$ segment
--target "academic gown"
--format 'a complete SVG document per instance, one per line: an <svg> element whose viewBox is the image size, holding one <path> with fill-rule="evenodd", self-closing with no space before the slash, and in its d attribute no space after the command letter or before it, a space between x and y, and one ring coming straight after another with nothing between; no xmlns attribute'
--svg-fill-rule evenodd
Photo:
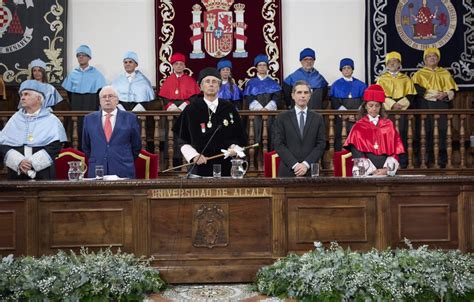
<svg viewBox="0 0 474 302"><path fill-rule="evenodd" d="M65 130L60 120L49 111L42 107L37 117L28 117L23 109L18 110L9 120L3 129L0 133L0 154L2 159L7 160L6 156L11 156L7 153L12 149L18 151L20 154L25 155L25 146L32 147L32 155L43 150L47 153L50 164L49 166L39 171L35 171L36 175L34 179L43 180L55 179L55 171L54 160L60 152L63 142L67 141ZM13 180L30 180L31 178L24 174L18 175L17 171L8 168L7 178Z"/></svg>
<svg viewBox="0 0 474 302"><path fill-rule="evenodd" d="M362 98L367 85L361 81L355 78L352 78L352 81L348 81L343 78L340 78L331 85L331 89L329 95L331 99L331 108L336 110L343 106L348 110L353 109L358 109L362 102Z"/></svg>
<svg viewBox="0 0 474 302"><path fill-rule="evenodd" d="M78 67L73 70L66 78L63 82L62 86L68 93L72 111L92 111L98 109L99 103L98 93L106 84L105 78L100 71L92 66L90 66L84 70Z"/></svg>
<svg viewBox="0 0 474 302"><path fill-rule="evenodd" d="M307 81L312 89L311 97L308 106L311 109L323 109L323 101L326 97L328 88L327 90L328 83L324 77L315 69L308 72L301 67L291 74L284 80L283 87L285 98L286 103L288 107L294 107L294 102L291 96L291 93L294 85L297 81L302 80Z"/></svg>
<svg viewBox="0 0 474 302"><path fill-rule="evenodd" d="M247 83L243 93L244 97L243 108L248 110L250 104L256 99L264 108L272 99L276 104L278 109L283 109L285 108L281 86L274 80L267 76L263 79L256 77L250 79Z"/></svg>
<svg viewBox="0 0 474 302"><path fill-rule="evenodd" d="M234 104L234 106L238 109L242 109L242 100L243 96L242 92L238 86L234 83L227 82L223 84L222 84L220 88L218 96L220 100L224 100L229 101ZM230 90L232 84L233 91Z"/></svg>
<svg viewBox="0 0 474 302"><path fill-rule="evenodd" d="M201 94L192 98L190 103L181 114L175 123L173 129L175 136L179 138L179 147L188 144L195 148L198 153L202 153L207 157L222 153L221 149L228 149L233 143L242 147L247 144L247 138L242 126L241 118L233 104L227 101L219 100L216 112L211 114L210 111ZM212 176L213 168L213 164L221 164L221 172L223 176L230 176L231 163L229 158L225 159L222 157L217 159L207 161L207 164L200 165L196 165L191 173L203 176ZM209 120L213 126L208 128ZM204 148L209 141L209 144L205 151ZM215 134L211 141L211 136L215 133Z"/></svg>
<svg viewBox="0 0 474 302"><path fill-rule="evenodd" d="M173 103L178 107L184 102L189 103L189 98L200 93L200 89L197 83L193 78L186 74L184 74L179 77L178 78L174 72L169 77L165 79L161 88L159 94L163 101L163 105L165 110L169 108Z"/></svg>
<svg viewBox="0 0 474 302"><path fill-rule="evenodd" d="M378 170L382 168L388 155L397 158L398 154L406 153L401 139L392 121L386 118L380 118L376 126L369 119L368 114L355 123L344 144L344 147L353 153L353 158L368 157Z"/></svg>
<svg viewBox="0 0 474 302"><path fill-rule="evenodd" d="M138 70L135 70L135 74L130 82L125 74L120 75L118 78L113 81L112 86L117 90L120 103L123 105L130 105L126 107L131 107L130 110L134 108L138 103L142 103L144 105L149 102L153 101L155 98L155 94L151 83L145 75Z"/></svg>

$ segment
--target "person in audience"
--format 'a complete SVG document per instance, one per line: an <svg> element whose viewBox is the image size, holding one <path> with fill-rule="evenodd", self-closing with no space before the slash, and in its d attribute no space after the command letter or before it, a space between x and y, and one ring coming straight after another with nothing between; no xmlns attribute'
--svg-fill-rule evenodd
<svg viewBox="0 0 474 302"><path fill-rule="evenodd" d="M261 54L255 57L254 62L257 72L256 76L248 81L243 93L244 95L243 108L244 110L259 111L276 110L285 108L282 90L278 82L268 76L268 65L269 61L267 55ZM254 134L255 142L261 144L262 142L263 122L262 117L257 115L254 119ZM269 145L271 145L271 137L273 117L268 117L268 123ZM256 150L255 155L257 156L258 150Z"/></svg>
<svg viewBox="0 0 474 302"><path fill-rule="evenodd" d="M280 113L277 117L274 124L274 147L281 159L278 171L278 177L295 177L310 176L310 164L319 162L324 152L326 143L326 135L324 119L319 113L309 110L308 105L311 95L311 86L306 82L302 80L294 82L292 96L295 106L290 110Z"/></svg>
<svg viewBox="0 0 474 302"><path fill-rule="evenodd" d="M438 66L440 59L440 52L438 48L430 47L425 50L423 56L424 66L415 73L412 78L417 92L415 104L417 109L437 109L446 110L452 108L452 102L458 87L449 71L443 68ZM441 115L438 121L439 145L439 164L442 169L446 166L447 158L447 115ZM434 119L432 114L425 119L425 121L427 160L429 164L434 162L434 152L433 148L434 142ZM415 153L419 159L421 146L420 145L421 122L418 118L416 128L416 138Z"/></svg>
<svg viewBox="0 0 474 302"><path fill-rule="evenodd" d="M383 105L385 98L385 94L383 89L380 85L372 84L365 90L363 98L364 102L360 108L358 121L355 123L343 146L350 151L354 159L366 158L365 175L386 175L390 167L394 174L399 166L397 156L405 152L403 144L399 135L392 121L386 117ZM357 169L356 164L353 169Z"/></svg>
<svg viewBox="0 0 474 302"><path fill-rule="evenodd" d="M99 103L99 98L98 93L106 84L105 78L100 71L88 64L92 57L92 53L90 47L86 45L80 45L76 51L76 57L79 64L66 78L62 83L62 87L67 91L71 110L76 111L93 111L98 109ZM78 118L77 129L79 145L82 140L83 117Z"/></svg>
<svg viewBox="0 0 474 302"><path fill-rule="evenodd" d="M71 109L74 111L89 111L98 109L99 104L98 91L107 84L104 77L100 71L89 64L92 57L92 53L90 47L86 45L80 45L76 51L76 56L79 66L70 73L63 82L62 86L68 93Z"/></svg>
<svg viewBox="0 0 474 302"><path fill-rule="evenodd" d="M200 89L195 80L184 72L186 68L185 56L180 53L174 53L170 59L170 63L172 64L173 70L172 74L165 79L159 93L159 97L163 104L164 110L171 111L182 111L190 102L189 100L192 96L200 93ZM182 161L176 137L174 138L173 157L173 166L181 165ZM168 137L168 122L165 125L165 137ZM164 143L164 150L168 150L168 142L167 139Z"/></svg>
<svg viewBox="0 0 474 302"><path fill-rule="evenodd" d="M189 103L190 97L200 93L199 87L195 80L184 72L186 68L186 63L185 56L180 53L176 53L171 56L170 61L173 68L173 72L170 76L166 78L160 90L159 95L163 102L164 109L168 111L182 111Z"/></svg>
<svg viewBox="0 0 474 302"><path fill-rule="evenodd" d="M328 83L322 75L314 68L315 58L316 58L314 49L309 48L305 48L300 53L299 59L302 67L298 69L291 74L284 80L283 87L285 94L286 105L289 107L294 105L291 97L292 87L297 80L304 80L309 83L312 89L312 94L308 106L311 110L316 109L321 109L326 108L323 103L327 95L328 87Z"/></svg>
<svg viewBox="0 0 474 302"><path fill-rule="evenodd" d="M384 110L401 110L414 109L415 107L413 102L416 91L413 82L410 77L400 71L402 60L400 53L393 51L387 54L385 59L386 67L386 71L378 78L377 82L384 90L386 97L384 104ZM406 151L408 147L407 143L408 125L408 116L402 114L399 120L399 132ZM406 168L408 164L408 157L406 153L400 155L399 161L402 168Z"/></svg>
<svg viewBox="0 0 474 302"><path fill-rule="evenodd" d="M82 143L83 150L89 160L88 177L95 177L95 165L103 165L105 175L116 175L122 178L135 178L135 172L134 161L138 156L141 149L140 126L135 114L122 110L118 110L117 106L119 103L118 94L113 86L104 86L99 94L101 109L85 116Z"/></svg>
<svg viewBox="0 0 474 302"><path fill-rule="evenodd" d="M349 58L345 58L340 61L340 70L342 74L341 78L337 80L331 85L331 89L329 94L331 102L331 108L335 110L340 110L342 114L346 110L351 110L358 109L362 103L362 97L367 85L363 82L353 77L354 61ZM342 148L342 120L341 116L335 116L335 144L334 149L339 152ZM355 121L355 117L351 115L343 118L346 122L346 132L349 133Z"/></svg>
<svg viewBox="0 0 474 302"><path fill-rule="evenodd" d="M44 83L47 89L43 106L47 108L53 108L57 104L63 100L62 96L59 93L54 86L49 84L48 81L46 71L46 63L40 59L36 59L30 62L30 79L36 80L42 83ZM19 109L21 106L19 103Z"/></svg>
<svg viewBox="0 0 474 302"><path fill-rule="evenodd" d="M213 176L213 164L221 164L221 172L223 176L229 176L231 167L230 156L237 155L241 157L245 156L242 147L246 145L247 140L238 111L232 103L218 98L219 87L221 82L220 73L214 68L205 68L199 72L199 84L203 93L192 98L190 105L185 108L175 123L173 129L175 136L179 138L179 146L182 153L186 160L190 163L194 163L190 169L189 173L204 176ZM210 160L209 157L219 154L222 150L226 151L226 157L222 157Z"/></svg>
<svg viewBox="0 0 474 302"><path fill-rule="evenodd" d="M0 134L0 153L6 167L8 167L7 178L11 180L28 180L32 179L43 180L50 180L55 178L55 171L54 160L60 152L63 143L67 141L65 131L63 126L59 119L42 105L45 100L45 96L49 93L46 85L35 80L28 80L21 83L19 91L21 108L10 118Z"/></svg>
<svg viewBox="0 0 474 302"><path fill-rule="evenodd" d="M231 72L232 68L232 62L226 59L221 59L217 65L217 70L219 71L222 81L218 97L222 100L226 100L231 101L237 109L242 109L242 99L243 97L242 92L238 86L236 85L235 81L232 76Z"/></svg>
<svg viewBox="0 0 474 302"><path fill-rule="evenodd" d="M127 51L123 57L123 64L125 72L113 81L112 85L118 93L119 103L125 110L138 111L136 112L146 111L147 105L151 102L155 100L155 93L150 81L148 79L138 68L138 61L139 63L138 55L132 51Z"/></svg>

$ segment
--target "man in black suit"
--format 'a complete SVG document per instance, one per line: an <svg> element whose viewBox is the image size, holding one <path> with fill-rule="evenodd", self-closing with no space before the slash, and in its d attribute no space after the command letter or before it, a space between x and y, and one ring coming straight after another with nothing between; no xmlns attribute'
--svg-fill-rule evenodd
<svg viewBox="0 0 474 302"><path fill-rule="evenodd" d="M310 165L319 161L323 154L326 143L325 126L323 118L320 114L309 110L307 106L311 95L311 89L309 84L305 81L297 81L293 87L291 95L295 103L295 107L288 111L279 114L274 125L274 143L275 149L281 158L278 173L278 177L310 176Z"/></svg>

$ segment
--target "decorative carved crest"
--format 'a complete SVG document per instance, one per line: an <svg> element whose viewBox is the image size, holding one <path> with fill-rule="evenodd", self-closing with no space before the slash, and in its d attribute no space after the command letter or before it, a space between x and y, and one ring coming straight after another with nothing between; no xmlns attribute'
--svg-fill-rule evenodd
<svg viewBox="0 0 474 302"><path fill-rule="evenodd" d="M193 219L192 223L193 239L193 247L205 247L209 248L218 247L224 247L228 245L229 224L228 221L228 204L204 203L193 205Z"/></svg>

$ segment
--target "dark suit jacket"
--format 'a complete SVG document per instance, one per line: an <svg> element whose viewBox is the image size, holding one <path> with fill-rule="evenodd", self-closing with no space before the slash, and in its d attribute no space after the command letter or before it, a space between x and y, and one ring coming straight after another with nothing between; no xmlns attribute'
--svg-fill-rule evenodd
<svg viewBox="0 0 474 302"><path fill-rule="evenodd" d="M304 130L303 137L301 137L297 120L295 109L291 109L278 115L274 124L273 133L273 139L275 150L281 158L278 174L279 177L290 177L295 176L292 168L296 163L305 161L309 164L318 162L322 156L326 145L326 135L325 126L323 118L320 114L308 110ZM310 175L309 168L306 176Z"/></svg>
<svg viewBox="0 0 474 302"><path fill-rule="evenodd" d="M104 165L104 175L117 175L120 177L135 178L135 173L134 160L138 155L141 149L140 126L135 115L125 111L117 110L117 115L110 141L107 143L102 123L102 111L96 111L85 116L83 125L82 148L89 160L88 177L95 177L95 165Z"/></svg>

